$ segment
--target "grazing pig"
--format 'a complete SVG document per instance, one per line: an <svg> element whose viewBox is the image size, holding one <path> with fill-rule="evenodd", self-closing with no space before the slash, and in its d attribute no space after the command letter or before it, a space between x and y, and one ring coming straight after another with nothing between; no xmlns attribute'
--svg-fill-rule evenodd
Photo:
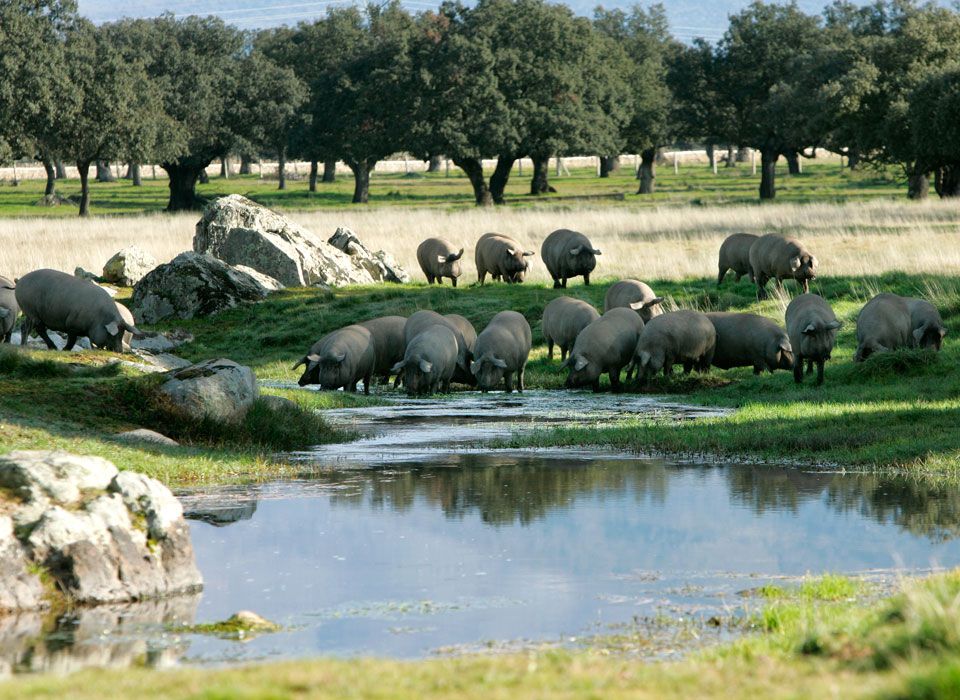
<svg viewBox="0 0 960 700"><path fill-rule="evenodd" d="M524 388L524 372L532 343L532 331L524 316L516 311L502 311L495 315L490 322L478 336L474 352L475 359L469 368L476 378L478 387L484 392L495 388L503 378L506 392L510 393L513 388L513 375L517 375L518 392L522 392Z"/></svg>
<svg viewBox="0 0 960 700"><path fill-rule="evenodd" d="M55 270L42 269L25 274L16 284L15 292L16 300L27 320L27 324L33 328L50 349L57 348L46 332L52 330L66 333L68 337L64 350L71 350L79 337L87 337L93 346L121 353L124 333L129 332L135 337L144 337L136 327L124 320L114 301L106 291L91 281L78 278ZM22 343L26 343L28 334L25 330L22 337Z"/></svg>
<svg viewBox="0 0 960 700"><path fill-rule="evenodd" d="M745 275L749 275L751 282L754 281L749 255L751 246L759 237L753 234L737 233L727 237L720 246L718 268L719 266L718 287L722 282L728 270L735 272L737 283Z"/></svg>
<svg viewBox="0 0 960 700"><path fill-rule="evenodd" d="M454 373L453 381L471 386L475 386L477 380L469 370L469 362L472 358L474 349L478 335L474 327L470 321L461 315L455 314L446 314L444 316L462 336L467 351L465 368L458 365Z"/></svg>
<svg viewBox="0 0 960 700"><path fill-rule="evenodd" d="M904 298L910 312L911 322L912 344L915 347L940 351L943 339L947 332L939 312L933 304L923 299L915 298Z"/></svg>
<svg viewBox="0 0 960 700"><path fill-rule="evenodd" d="M403 358L405 347L405 341L404 330L407 319L402 316L384 316L365 321L358 324L369 330L372 336L376 357L373 374L385 383L389 382L392 367Z"/></svg>
<svg viewBox="0 0 960 700"><path fill-rule="evenodd" d="M442 325L451 330L457 340L458 351L456 364L455 379L462 376L471 378L470 373L470 362L472 355L470 344L456 322L431 310L422 310L416 312L407 319L404 330L405 341L407 345L419 334L432 325ZM473 331L473 338L477 337Z"/></svg>
<svg viewBox="0 0 960 700"><path fill-rule="evenodd" d="M635 369L638 383L642 383L662 369L665 377L670 375L674 364L681 363L684 368L684 373L688 374L695 368L700 372L708 372L714 355L716 343L716 332L709 318L703 313L687 310L680 310L655 317L645 324L637 343L632 364L627 376L628 380Z"/></svg>
<svg viewBox="0 0 960 700"><path fill-rule="evenodd" d="M760 375L765 368L772 373L778 369L792 369L794 360L792 348L786 331L774 322L759 315L744 313L713 312L706 314L716 330L717 338L712 364L721 369L752 366L755 375Z"/></svg>
<svg viewBox="0 0 960 700"><path fill-rule="evenodd" d="M794 279L802 286L804 293L809 292L809 281L816 277L818 262L816 258L806 250L802 243L796 239L782 236L778 234L766 234L755 241L749 251L749 260L757 288L758 298L766 298L766 284L770 279L774 279L777 287L782 287L782 279Z"/></svg>
<svg viewBox="0 0 960 700"><path fill-rule="evenodd" d="M513 239L507 236L495 233L485 233L478 241L475 248L475 259L480 285L484 284L488 271L496 282L501 280L508 283L522 283L530 264L523 258L535 255L533 251L524 251L521 245Z"/></svg>
<svg viewBox="0 0 960 700"><path fill-rule="evenodd" d="M461 247L458 251L450 242L440 238L428 238L417 247L417 258L420 266L429 284L437 283L442 285L442 278L447 277L451 279L453 287L457 286L458 278L462 274L460 261L465 250Z"/></svg>
<svg viewBox="0 0 960 700"><path fill-rule="evenodd" d="M612 309L586 327L577 337L566 364L570 368L565 387L591 386L594 392L600 392L600 377L604 372L609 374L612 391L618 394L620 390L620 371L631 363L644 323L634 311L623 307Z"/></svg>
<svg viewBox="0 0 960 700"><path fill-rule="evenodd" d="M293 371L301 365L307 365L297 384L301 385L318 384L322 390L335 390L341 388L353 392L357 392L357 383L362 379L364 383L364 394L370 394L371 378L374 372L376 361L376 354L373 336L368 329L360 325L350 325L325 335L311 347L307 354L292 367Z"/></svg>
<svg viewBox="0 0 960 700"><path fill-rule="evenodd" d="M824 375L824 362L830 359L835 343L837 331L842 325L827 302L820 295L806 293L795 297L786 309L785 316L787 331L794 354L794 378L797 383L801 383L804 360L808 363L808 372L812 370L813 362L818 366L817 385L823 384Z"/></svg>
<svg viewBox="0 0 960 700"><path fill-rule="evenodd" d="M891 293L881 293L870 300L863 308L858 316L856 333L858 344L854 357L854 362L863 362L871 355L877 352L887 352L912 345L913 341L910 310L904 298Z"/></svg>
<svg viewBox="0 0 960 700"><path fill-rule="evenodd" d="M560 349L560 359L565 362L567 354L577 338L580 332L590 324L600 318L600 315L592 305L584 301L566 296L562 296L553 300L545 307L542 320L542 333L548 345L548 357L551 361L553 357L554 344L558 345Z"/></svg>
<svg viewBox="0 0 960 700"><path fill-rule="evenodd" d="M449 393L452 377L457 366L458 348L458 340L453 330L441 324L430 324L408 342L403 359L392 368L392 372L402 373L404 387L409 395L421 395L435 393L439 390Z"/></svg>
<svg viewBox="0 0 960 700"><path fill-rule="evenodd" d="M602 252L594 248L589 240L584 234L566 229L559 229L549 234L541 245L541 256L554 282L554 288L566 288L568 278L583 276L585 286L590 284L590 274L596 266L596 257Z"/></svg>
<svg viewBox="0 0 960 700"><path fill-rule="evenodd" d="M635 279L626 279L614 283L607 291L604 302L604 313L613 308L627 307L637 312L645 323L649 322L652 318L663 313L661 306L663 298L657 297L648 285Z"/></svg>
<svg viewBox="0 0 960 700"><path fill-rule="evenodd" d="M15 286L13 282L4 277L0 276L0 342L9 343L15 325L19 310L15 294Z"/></svg>

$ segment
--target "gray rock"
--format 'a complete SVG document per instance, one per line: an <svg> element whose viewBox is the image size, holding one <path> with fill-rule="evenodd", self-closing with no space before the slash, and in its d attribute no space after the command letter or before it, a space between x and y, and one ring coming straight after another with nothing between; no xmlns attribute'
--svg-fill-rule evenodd
<svg viewBox="0 0 960 700"><path fill-rule="evenodd" d="M245 265L273 278L286 286L307 286L320 283L338 286L350 284L368 284L374 281L368 272L338 250L283 216L240 195L230 195L216 199L206 208L201 219L197 224L193 245L194 251L209 254L232 265Z"/></svg>
<svg viewBox="0 0 960 700"><path fill-rule="evenodd" d="M374 253L365 247L353 231L344 227L339 227L328 241L330 245L342 251L351 257L356 265L368 272L373 281L384 281L396 283L405 283L410 282L410 275L386 252L381 250Z"/></svg>
<svg viewBox="0 0 960 700"><path fill-rule="evenodd" d="M74 276L83 279L87 279L95 281L99 281L100 277L94 273L86 270L84 268L77 266L74 271Z"/></svg>
<svg viewBox="0 0 960 700"><path fill-rule="evenodd" d="M154 257L136 246L130 246L121 250L109 259L103 268L102 279L108 282L112 282L127 287L133 286L151 271L157 267L158 263Z"/></svg>
<svg viewBox="0 0 960 700"><path fill-rule="evenodd" d="M125 442L145 442L168 446L179 446L178 442L158 432L147 429L137 429L128 431L116 435L117 440Z"/></svg>
<svg viewBox="0 0 960 700"><path fill-rule="evenodd" d="M284 397L272 395L262 395L260 398L261 403L267 406L274 411L296 409L298 408L297 404L293 401Z"/></svg>
<svg viewBox="0 0 960 700"><path fill-rule="evenodd" d="M170 262L159 266L147 275L133 288L132 309L135 315L141 322L151 324L167 318L187 319L214 314L247 301L260 301L271 291L254 278L209 255L187 251L180 254Z"/></svg>
<svg viewBox="0 0 960 700"><path fill-rule="evenodd" d="M259 395L259 389L252 369L240 365L228 359L217 359L207 361L169 372L169 379L160 386L160 391L169 398L174 408L198 420L205 417L228 422L238 422L242 419Z"/></svg>
<svg viewBox="0 0 960 700"><path fill-rule="evenodd" d="M131 472L120 473L112 463L97 457L83 457L65 453L19 451L0 457L0 482L9 496L5 515L0 517L0 611L40 609L48 605L44 588L34 572L38 566L45 568L56 581L58 589L76 604L94 604L130 601L199 589L202 584L180 505L167 488L153 479Z"/></svg>
<svg viewBox="0 0 960 700"><path fill-rule="evenodd" d="M265 274L261 273L255 269L244 265L237 265L233 268L248 275L260 283L262 286L270 291L278 291L284 289L285 285L281 283L277 280Z"/></svg>

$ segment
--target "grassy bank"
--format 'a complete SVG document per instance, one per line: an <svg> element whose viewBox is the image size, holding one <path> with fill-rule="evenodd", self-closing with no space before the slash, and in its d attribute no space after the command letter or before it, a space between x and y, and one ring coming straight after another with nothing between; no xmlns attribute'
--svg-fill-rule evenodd
<svg viewBox="0 0 960 700"><path fill-rule="evenodd" d="M930 297L939 307L948 328L955 328L960 306L960 280L952 277L895 273L864 277L832 277L817 281L813 288L830 300L844 324L822 388L810 381L795 386L791 372L754 377L749 369L714 371L707 375L654 380L646 392L673 395L688 402L734 409L728 417L687 422L651 422L640 416L612 425L557 428L518 438L511 446L603 445L639 451L696 452L880 467L905 467L922 471L953 471L960 466L960 351L949 334L941 354L904 351L854 365L855 319L864 302L880 290ZM286 290L257 305L228 311L212 319L179 323L195 334L196 341L182 349L190 360L223 355L254 367L261 378L293 380L299 375L288 368L321 334L350 323L389 313L408 314L423 308L466 315L479 330L501 309L522 310L534 330L534 348L526 376L529 388L559 389L566 377L557 360L547 361L539 326L544 305L563 292L536 285L489 285L482 288L431 288L422 286L358 288L325 293L312 290ZM654 289L668 298L668 307L757 312L782 322L788 296L758 302L749 282L717 288L711 280L693 279L682 281L654 281ZM573 286L565 292L601 306L609 280L589 287Z"/></svg>
<svg viewBox="0 0 960 700"><path fill-rule="evenodd" d="M593 169L572 169L569 175L550 178L558 193L533 197L529 195L529 170L521 176L515 168L505 193L509 205L519 207L554 202L561 203L572 197L602 198L605 203L615 206L648 206L685 203L710 204L755 203L758 198L759 175L754 175L749 164L719 169L715 176L705 164L683 164L675 175L672 165L659 168L655 195L636 196L637 185L629 162L609 178L599 178ZM905 196L906 188L893 171L848 171L834 160L821 163L809 161L802 175L788 176L785 162L778 169L778 199L789 202L838 201ZM226 180L216 177L196 188L199 196L206 198L235 193L243 194L270 207L304 210L350 207L353 191L353 178L339 174L335 183L319 183L317 192L309 192L307 179L290 172L287 189L279 192L276 180L261 180L257 175L232 177ZM458 168L452 168L449 178L445 173L373 173L370 184L370 204L385 207L421 206L452 208L474 207L474 201L469 181ZM140 214L164 210L169 196L168 181L158 167L156 180L148 174L139 188L127 181L91 184L92 215ZM77 216L77 206L68 203L53 207L37 205L43 197L45 180L24 180L17 186L0 183L0 216L33 217ZM78 200L80 189L79 180L62 180L56 184L59 195Z"/></svg>
<svg viewBox="0 0 960 700"><path fill-rule="evenodd" d="M953 573L905 584L901 592L887 599L865 603L871 593L859 582L831 576L811 580L798 587L759 589L758 610L749 620L757 632L676 663L647 664L598 646L578 651L550 649L502 656L473 656L409 662L370 659L346 661L324 660L259 665L228 669L182 669L162 672L162 681L150 670L86 671L67 677L19 677L0 685L0 698L98 698L106 695L149 698L504 698L527 697L558 698L744 698L854 697L863 698L951 698L960 693L960 623L955 611L960 600L960 576Z"/></svg>

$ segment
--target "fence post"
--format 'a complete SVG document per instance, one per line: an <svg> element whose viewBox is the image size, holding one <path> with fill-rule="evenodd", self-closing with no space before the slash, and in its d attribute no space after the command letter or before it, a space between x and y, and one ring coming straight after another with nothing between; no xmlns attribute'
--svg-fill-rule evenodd
<svg viewBox="0 0 960 700"><path fill-rule="evenodd" d="M448 178L450 177L450 159L445 159L445 177Z"/></svg>
<svg viewBox="0 0 960 700"><path fill-rule="evenodd" d="M679 153L675 150L673 153L674 171L675 175L679 175Z"/></svg>
<svg viewBox="0 0 960 700"><path fill-rule="evenodd" d="M757 174L756 159L756 149L751 149L751 157L752 173L754 176Z"/></svg>

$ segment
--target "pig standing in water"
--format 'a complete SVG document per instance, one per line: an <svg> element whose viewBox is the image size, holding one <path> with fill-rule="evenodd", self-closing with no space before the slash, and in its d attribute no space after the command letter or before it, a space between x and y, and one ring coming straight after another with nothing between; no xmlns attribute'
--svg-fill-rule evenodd
<svg viewBox="0 0 960 700"><path fill-rule="evenodd" d="M442 285L442 279L446 277L450 278L453 286L457 286L458 279L462 273L460 261L465 250L461 247L458 251L450 242L440 238L428 238L418 246L417 253L418 262L429 284L437 283Z"/></svg>
<svg viewBox="0 0 960 700"><path fill-rule="evenodd" d="M824 377L824 362L830 359L835 343L837 331L842 325L827 302L817 294L803 294L794 298L786 309L785 317L787 330L794 356L794 378L797 383L803 382L803 364L806 359L809 373L815 361L818 369L817 385L822 385Z"/></svg>
<svg viewBox="0 0 960 700"><path fill-rule="evenodd" d="M372 334L368 329L360 325L352 325L329 333L314 344L305 356L293 366L294 370L303 365L307 366L298 382L301 387L310 384L319 384L321 389L332 390L343 388L352 392L357 392L357 383L362 379L364 383L364 393L369 394L376 361L376 353Z"/></svg>
<svg viewBox="0 0 960 700"><path fill-rule="evenodd" d="M496 314L484 330L479 334L474 352L475 359L471 364L471 371L476 378L478 387L485 392L495 388L503 379L507 394L513 391L513 375L517 375L518 391L522 393L524 386L524 372L532 343L532 331L524 316L516 311L503 311Z"/></svg>
<svg viewBox="0 0 960 700"><path fill-rule="evenodd" d="M794 360L792 348L788 335L785 330L772 321L759 315L744 313L712 312L707 314L717 333L717 341L712 364L721 369L752 366L755 375L760 375L765 368L772 373L778 369L792 369Z"/></svg>
<svg viewBox="0 0 960 700"><path fill-rule="evenodd" d="M25 329L31 326L50 349L56 349L56 344L48 337L47 330L66 333L68 337L64 350L71 350L79 337L87 337L93 346L115 352L122 352L124 333L129 332L134 337L144 337L142 332L124 319L115 302L105 290L89 280L85 280L54 270L42 269L28 273L18 280L15 290L15 298L26 319ZM26 344L28 332L24 330L21 342Z"/></svg>
<svg viewBox="0 0 960 700"><path fill-rule="evenodd" d="M863 308L858 316L856 333L858 345L854 358L854 362L862 362L876 352L888 352L913 345L913 341L910 310L904 298L894 294L882 293L871 299Z"/></svg>
<svg viewBox="0 0 960 700"><path fill-rule="evenodd" d="M567 389L590 385L595 393L600 391L600 375L608 373L613 393L620 393L620 373L632 360L644 323L637 313L627 308L614 308L587 326L577 337L566 364L570 368L566 384Z"/></svg>
<svg viewBox="0 0 960 700"><path fill-rule="evenodd" d="M12 333L19 311L19 307L16 300L14 283L5 277L0 276L0 343L9 343L11 338Z"/></svg>
<svg viewBox="0 0 960 700"><path fill-rule="evenodd" d="M405 341L404 330L407 319L402 316L384 316L362 322L358 325L368 329L372 335L376 357L374 375L384 383L388 383L392 367L403 358L405 347Z"/></svg>
<svg viewBox="0 0 960 700"><path fill-rule="evenodd" d="M658 316L645 325L637 343L633 363L628 373L628 381L633 370L637 370L637 381L641 384L662 369L665 377L670 375L674 364L681 362L687 375L695 368L700 372L708 372L713 358L716 342L716 329L704 313L687 310L680 310Z"/></svg>
<svg viewBox="0 0 960 700"><path fill-rule="evenodd" d="M553 300L545 307L541 326L543 335L548 345L548 359L553 360L554 344L558 345L560 349L561 360L565 362L567 354L581 331L594 321L600 318L599 314L591 304L581 300L566 296L562 296Z"/></svg>
<svg viewBox="0 0 960 700"><path fill-rule="evenodd" d="M604 313L611 309L624 307L632 309L638 313L643 321L647 323L654 317L663 313L661 306L664 298L655 296L653 291L646 283L633 279L626 279L614 283L607 291L604 302Z"/></svg>
<svg viewBox="0 0 960 700"><path fill-rule="evenodd" d="M548 235L541 246L541 256L554 282L554 288L566 288L568 278L583 276L585 285L590 285L590 274L596 266L596 257L602 252L594 248L588 238L582 233L565 229L559 229Z"/></svg>
<svg viewBox="0 0 960 700"><path fill-rule="evenodd" d="M749 255L752 244L760 238L754 234L736 233L726 238L721 245L719 253L719 262L718 287L721 284L727 272L732 269L736 276L734 281L738 282L745 275L749 275L752 283L754 279Z"/></svg>
<svg viewBox="0 0 960 700"><path fill-rule="evenodd" d="M405 390L411 396L431 394L440 390L446 393L450 391L450 383L457 365L458 341L454 333L449 327L439 324L431 324L414 337L407 345L403 359L392 368L392 372L402 373Z"/></svg>
<svg viewBox="0 0 960 700"><path fill-rule="evenodd" d="M470 373L470 361L472 357L471 343L468 339L472 332L473 338L477 337L473 328L462 316L453 315L443 316L431 310L420 310L410 316L405 325L404 331L405 341L407 345L418 335L432 325L440 325L450 328L457 340L458 348L457 367L454 373L454 381L472 384L474 379ZM461 329L461 320L469 326L469 330L464 326L468 338Z"/></svg>

